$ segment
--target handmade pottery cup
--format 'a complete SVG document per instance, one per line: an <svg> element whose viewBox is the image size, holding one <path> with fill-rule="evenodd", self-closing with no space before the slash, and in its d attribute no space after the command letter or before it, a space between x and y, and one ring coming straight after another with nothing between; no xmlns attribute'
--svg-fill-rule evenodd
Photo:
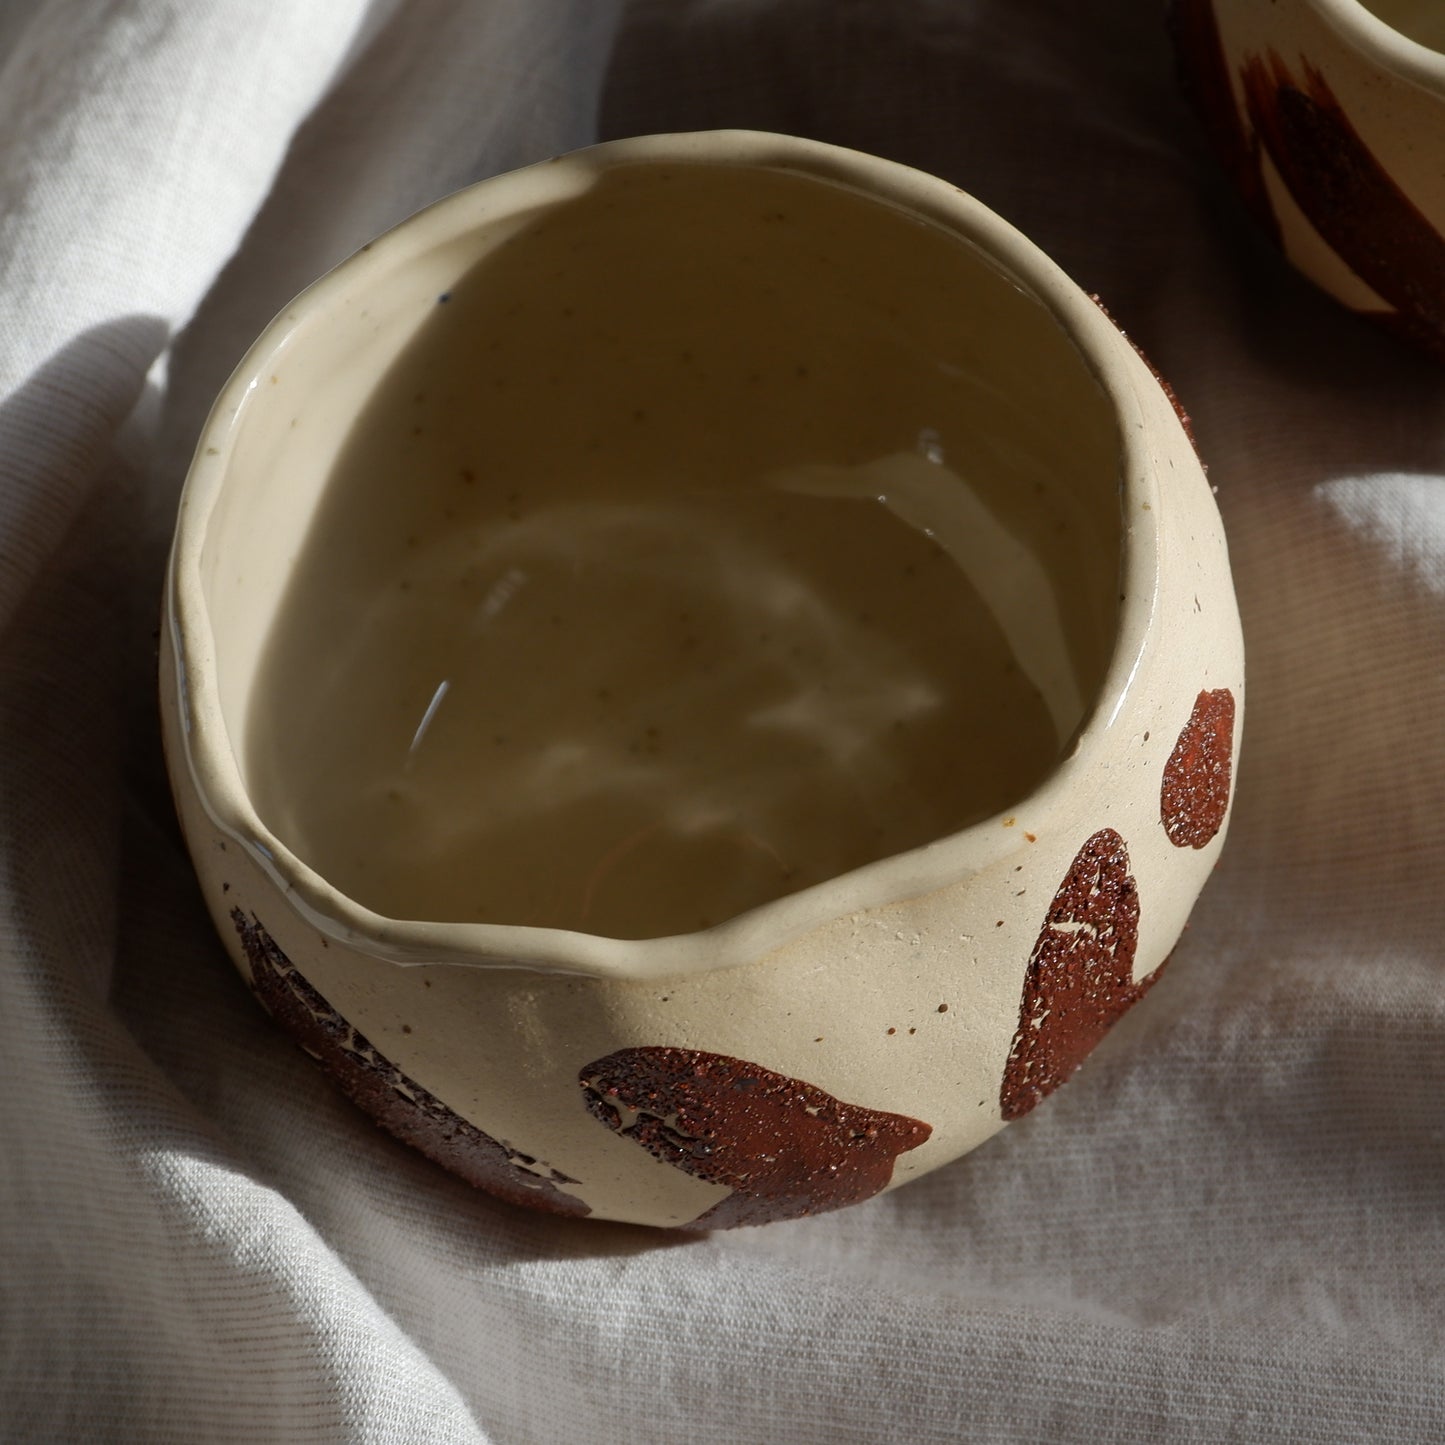
<svg viewBox="0 0 1445 1445"><path fill-rule="evenodd" d="M169 575L161 677L168 757L182 822L215 926L262 1004L379 1124L502 1199L557 1212L699 1230L793 1218L862 1200L958 1157L1050 1093L1157 977L1222 846L1242 704L1242 644L1219 515L1179 413L1145 362L1098 306L1024 237L950 184L892 163L801 139L725 131L614 142L479 184L420 213L315 284L267 329L226 387L204 431L182 501Z"/></svg>
<svg viewBox="0 0 1445 1445"><path fill-rule="evenodd" d="M1445 6L1430 0L1173 0L1171 22L1182 78L1211 143L1258 222L1293 265L1341 303L1445 356Z"/></svg>

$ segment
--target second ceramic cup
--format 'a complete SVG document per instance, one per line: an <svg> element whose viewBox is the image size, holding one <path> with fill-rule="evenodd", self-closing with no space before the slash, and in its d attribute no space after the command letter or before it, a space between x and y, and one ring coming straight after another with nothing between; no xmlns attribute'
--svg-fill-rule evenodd
<svg viewBox="0 0 1445 1445"><path fill-rule="evenodd" d="M1182 76L1216 151L1256 219L1293 265L1346 306L1445 357L1445 5L1433 0L1173 0L1172 25Z"/></svg>

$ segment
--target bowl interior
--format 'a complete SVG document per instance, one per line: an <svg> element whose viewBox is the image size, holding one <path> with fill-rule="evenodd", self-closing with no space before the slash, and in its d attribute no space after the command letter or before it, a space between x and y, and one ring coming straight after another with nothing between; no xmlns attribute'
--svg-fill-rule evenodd
<svg viewBox="0 0 1445 1445"><path fill-rule="evenodd" d="M609 165L528 204L447 203L304 297L262 361L225 443L224 476L205 537L200 578L214 638L220 709L256 813L280 843L347 897L387 918L526 925L634 939L686 933L964 828L1024 798L1053 770L1097 700L1115 647L1121 558L1120 440L1111 402L1053 315L997 261L940 225L836 183L780 166Z"/></svg>

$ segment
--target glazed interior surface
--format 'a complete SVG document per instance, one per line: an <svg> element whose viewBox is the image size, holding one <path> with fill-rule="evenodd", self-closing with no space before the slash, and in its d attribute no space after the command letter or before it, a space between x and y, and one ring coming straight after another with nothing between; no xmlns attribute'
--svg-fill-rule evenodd
<svg viewBox="0 0 1445 1445"><path fill-rule="evenodd" d="M1417 43L1437 51L1445 51L1445 4L1440 0L1362 0L1364 7L1394 29Z"/></svg>
<svg viewBox="0 0 1445 1445"><path fill-rule="evenodd" d="M472 245L469 266L427 301L424 319L376 326L374 344L313 328L313 371L370 363L382 375L347 426L334 406L334 443L319 481L296 479L289 515L283 443L254 505L231 501L212 558L262 548L248 605L270 620L263 645L231 663L227 689L247 785L262 821L306 863L353 900L392 918L536 925L635 939L690 932L866 863L942 838L1023 798L1052 770L1099 693L1113 648L1120 572L1119 441L1109 401L1051 314L969 243L897 209L799 172L702 166L606 168L582 191ZM213 562L213 609L225 603L226 566Z"/></svg>

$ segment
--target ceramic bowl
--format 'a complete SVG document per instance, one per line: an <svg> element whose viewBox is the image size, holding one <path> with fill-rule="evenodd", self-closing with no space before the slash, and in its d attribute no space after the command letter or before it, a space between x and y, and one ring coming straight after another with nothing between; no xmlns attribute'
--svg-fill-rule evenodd
<svg viewBox="0 0 1445 1445"><path fill-rule="evenodd" d="M560 1213L699 1230L793 1218L861 1201L956 1158L1047 1097L1157 978L1221 849L1242 709L1243 649L1219 515L1180 415L1147 365L1100 308L1024 237L952 185L893 163L797 138L726 131L613 142L479 184L418 214L313 285L260 338L216 403L185 486L169 573L161 675L168 759L183 827L219 934L262 1004L377 1123L502 1199Z"/></svg>
<svg viewBox="0 0 1445 1445"><path fill-rule="evenodd" d="M1214 148L1256 219L1291 263L1338 301L1445 357L1445 55L1445 6L1429 0L1172 0L1172 27L1182 78Z"/></svg>

